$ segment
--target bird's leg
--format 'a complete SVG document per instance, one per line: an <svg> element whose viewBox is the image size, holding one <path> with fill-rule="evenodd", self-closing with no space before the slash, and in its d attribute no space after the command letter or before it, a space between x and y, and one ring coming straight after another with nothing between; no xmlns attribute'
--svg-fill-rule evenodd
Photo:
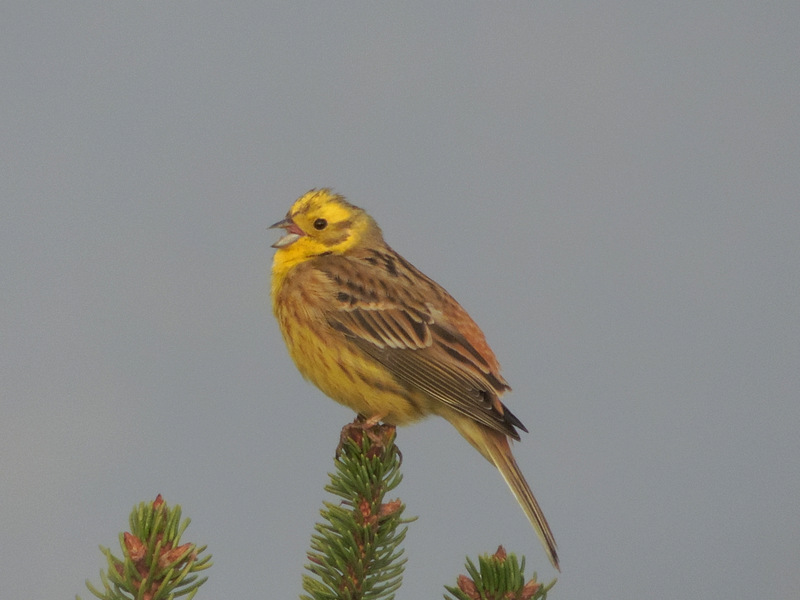
<svg viewBox="0 0 800 600"><path fill-rule="evenodd" d="M385 418L386 413L379 414L373 415L367 418L359 414L356 419L356 422L360 421L364 424L362 426L364 430L368 430L378 425L383 418Z"/></svg>

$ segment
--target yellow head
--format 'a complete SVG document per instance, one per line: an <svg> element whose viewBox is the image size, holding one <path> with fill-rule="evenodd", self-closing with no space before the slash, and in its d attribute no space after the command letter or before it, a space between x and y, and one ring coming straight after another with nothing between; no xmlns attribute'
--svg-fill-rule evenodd
<svg viewBox="0 0 800 600"><path fill-rule="evenodd" d="M312 190L299 198L290 209L285 219L274 224L270 228L283 228L287 233L272 246L278 249L275 256L275 265L280 264L283 270L316 256L327 254L344 254L351 248L367 244L382 244L382 234L377 224L364 210L352 205L341 196L334 194L328 189Z"/></svg>

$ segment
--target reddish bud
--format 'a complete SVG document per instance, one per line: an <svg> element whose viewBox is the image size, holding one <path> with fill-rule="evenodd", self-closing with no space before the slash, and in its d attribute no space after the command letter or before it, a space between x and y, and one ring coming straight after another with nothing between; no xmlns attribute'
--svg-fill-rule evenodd
<svg viewBox="0 0 800 600"><path fill-rule="evenodd" d="M187 543L172 549L165 548L161 552L159 558L159 567L163 569L180 560L182 556L192 548L192 544Z"/></svg>
<svg viewBox="0 0 800 600"><path fill-rule="evenodd" d="M480 595L475 584L473 580L462 574L457 578L457 584L460 590L472 600L480 600Z"/></svg>
<svg viewBox="0 0 800 600"><path fill-rule="evenodd" d="M141 540L129 532L124 532L124 543L128 554L134 563L139 563L144 557L147 550Z"/></svg>
<svg viewBox="0 0 800 600"><path fill-rule="evenodd" d="M493 556L494 559L501 563L504 562L507 556L506 552L503 546L501 544Z"/></svg>
<svg viewBox="0 0 800 600"><path fill-rule="evenodd" d="M377 515L373 514L370 503L367 499L363 499L359 502L358 509L363 519L364 524L372 526L376 523L378 519Z"/></svg>
<svg viewBox="0 0 800 600"><path fill-rule="evenodd" d="M402 506L402 502L399 499L385 503L380 506L378 516L382 519L390 516L394 514L400 510Z"/></svg>
<svg viewBox="0 0 800 600"><path fill-rule="evenodd" d="M535 580L536 579L532 579L526 583L523 588L520 595L520 600L530 600L539 590L542 585Z"/></svg>

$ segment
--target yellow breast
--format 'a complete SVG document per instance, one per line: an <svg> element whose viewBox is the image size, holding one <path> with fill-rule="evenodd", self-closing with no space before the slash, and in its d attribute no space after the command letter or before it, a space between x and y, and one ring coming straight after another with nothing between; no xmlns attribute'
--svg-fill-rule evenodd
<svg viewBox="0 0 800 600"><path fill-rule="evenodd" d="M309 289L296 283L293 273L298 264L285 268L285 263L278 260L281 251L277 251L273 267L272 290L273 310L290 354L300 373L329 397L366 417L378 417L384 422L401 425L418 420L428 414L426 398L404 388L383 366L366 356L340 332L330 326L324 316L327 299L315 297Z"/></svg>

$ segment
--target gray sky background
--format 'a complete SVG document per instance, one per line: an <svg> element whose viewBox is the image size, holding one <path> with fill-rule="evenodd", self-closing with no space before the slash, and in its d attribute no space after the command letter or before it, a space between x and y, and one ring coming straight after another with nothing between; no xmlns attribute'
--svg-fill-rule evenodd
<svg viewBox="0 0 800 600"><path fill-rule="evenodd" d="M0 258L2 414L0 425L0 573L4 598L88 597L83 580L99 581L100 544L116 549L131 507L160 493L194 519L184 539L207 544L216 564L199 598L297 597L309 539L341 426L353 416L299 378L286 353L267 300L274 233L266 230L307 189L329 185L375 215L392 246L449 290L483 327L515 391L505 400L531 431L514 450L558 538L563 571L552 598L797 598L800 584L800 2L410 3L7 2L1 12L0 95ZM416 516L405 545L409 559L400 598L437 598L462 570L464 557L505 548L524 555L545 581L554 575L534 534L499 476L444 422L430 421L399 431L405 479L398 492Z"/></svg>

